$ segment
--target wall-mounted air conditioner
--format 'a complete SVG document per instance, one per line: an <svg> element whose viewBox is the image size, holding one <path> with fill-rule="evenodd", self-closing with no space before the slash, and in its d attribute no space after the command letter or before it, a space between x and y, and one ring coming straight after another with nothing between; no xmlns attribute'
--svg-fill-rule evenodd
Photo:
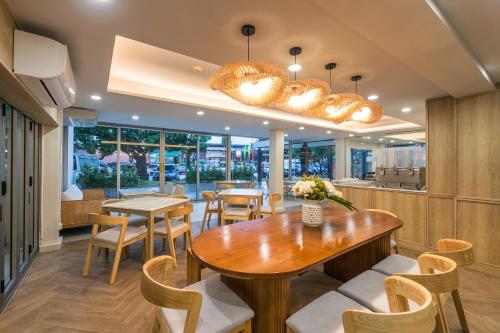
<svg viewBox="0 0 500 333"><path fill-rule="evenodd" d="M15 30L14 35L14 72L21 80L33 93L38 99L43 106L48 106L62 108L69 107L75 103L76 88L75 81L67 49L67 46L48 38L19 30Z"/></svg>

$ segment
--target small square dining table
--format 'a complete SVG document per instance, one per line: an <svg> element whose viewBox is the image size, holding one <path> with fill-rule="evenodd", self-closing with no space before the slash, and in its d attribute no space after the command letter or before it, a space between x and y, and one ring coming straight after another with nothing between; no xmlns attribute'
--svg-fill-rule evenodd
<svg viewBox="0 0 500 333"><path fill-rule="evenodd" d="M147 223L146 252L146 259L150 259L154 257L154 220L156 215L166 214L165 213L167 209L174 209L183 205L190 200L187 199L163 197L141 197L141 198L126 200L108 204L102 206L104 214L109 214L115 212L133 215L139 215L147 217Z"/></svg>

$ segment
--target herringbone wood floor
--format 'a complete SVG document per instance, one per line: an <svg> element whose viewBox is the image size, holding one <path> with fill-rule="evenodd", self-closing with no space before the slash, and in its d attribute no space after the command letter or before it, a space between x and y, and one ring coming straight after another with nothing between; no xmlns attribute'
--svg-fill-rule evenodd
<svg viewBox="0 0 500 333"><path fill-rule="evenodd" d="M113 285L108 285L111 263L104 263L95 257L88 279L81 276L87 242L82 240L64 244L61 250L41 255L36 259L10 303L0 315L0 332L149 332L151 328L154 308L141 297L139 286L142 265L141 258L141 243L132 247L130 258L123 260L120 265L117 282ZM500 278L496 277L467 268L461 271L462 298L471 330L471 332L500 333ZM340 283L322 274L319 267L293 280L291 303L293 312L327 291L336 289ZM171 284L181 287L185 285L186 271L186 257L181 246L177 248L179 265L172 279ZM460 332L459 326L452 303L448 301L447 310L451 332ZM161 244L157 241L156 254L161 250ZM203 276L209 276L212 272L204 269ZM195 223L195 233L199 233L199 223ZM407 255L415 256L408 251Z"/></svg>

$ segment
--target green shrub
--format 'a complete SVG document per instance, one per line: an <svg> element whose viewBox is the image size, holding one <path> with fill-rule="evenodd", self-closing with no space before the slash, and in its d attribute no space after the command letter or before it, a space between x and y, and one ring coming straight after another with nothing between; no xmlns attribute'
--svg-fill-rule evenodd
<svg viewBox="0 0 500 333"><path fill-rule="evenodd" d="M236 167L231 170L231 175L232 179L253 181L253 178L254 168L246 165L241 167Z"/></svg>
<svg viewBox="0 0 500 333"><path fill-rule="evenodd" d="M200 168L200 182L205 183L209 183L215 181L220 181L225 179L225 175L224 171L216 167L207 167L205 168ZM190 184L196 183L196 168L191 167L187 170L186 177L186 183L192 183Z"/></svg>

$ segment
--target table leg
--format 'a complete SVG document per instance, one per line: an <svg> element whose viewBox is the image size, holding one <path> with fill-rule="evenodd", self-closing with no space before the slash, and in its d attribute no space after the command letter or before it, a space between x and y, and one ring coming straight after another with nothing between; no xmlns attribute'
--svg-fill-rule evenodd
<svg viewBox="0 0 500 333"><path fill-rule="evenodd" d="M222 220L221 213L222 209L221 204L221 196L219 192L218 199L218 209L217 216L218 222L218 226L221 226L222 224Z"/></svg>
<svg viewBox="0 0 500 333"><path fill-rule="evenodd" d="M201 280L201 269L202 269L201 265L197 259L193 256L192 251L190 248L187 251L187 283L188 285L192 284Z"/></svg>
<svg viewBox="0 0 500 333"><path fill-rule="evenodd" d="M147 260L148 260L154 257L154 219L155 215L151 212L148 217L147 226L147 236L146 240L147 246L146 256Z"/></svg>
<svg viewBox="0 0 500 333"><path fill-rule="evenodd" d="M252 331L256 333L265 332L282 333L286 333L286 320L290 313L289 301L290 287L290 281L288 278L268 279L257 280L239 279L221 275L221 280L247 303L253 310L255 315L252 321Z"/></svg>
<svg viewBox="0 0 500 333"><path fill-rule="evenodd" d="M346 253L325 263L324 264L324 273L329 275L343 282L345 282L365 271L371 269L371 267L391 254L390 238L390 234L388 234L362 246Z"/></svg>

